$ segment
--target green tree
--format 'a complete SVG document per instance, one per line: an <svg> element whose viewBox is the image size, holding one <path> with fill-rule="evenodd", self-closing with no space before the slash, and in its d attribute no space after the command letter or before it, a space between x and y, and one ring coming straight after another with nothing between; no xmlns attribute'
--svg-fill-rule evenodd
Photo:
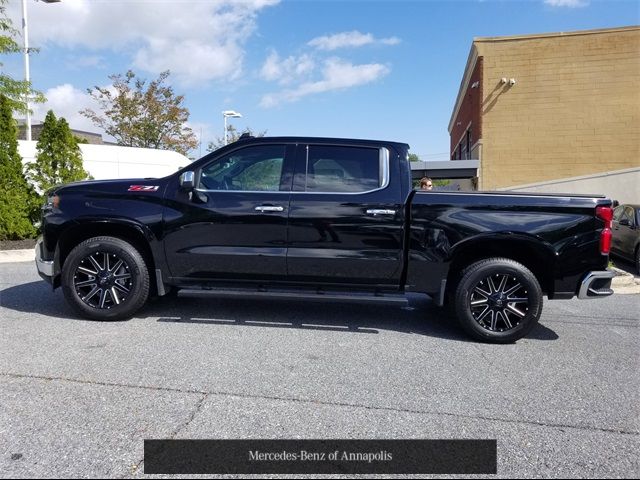
<svg viewBox="0 0 640 480"><path fill-rule="evenodd" d="M267 132L263 131L258 133L254 133L254 132L249 126L240 132L232 125L228 123L227 128L227 138L229 144L234 142L238 140L242 136L240 135L246 134L257 137L264 137ZM207 149L208 152L211 152L225 146L225 139L222 137L217 137L215 141L209 142Z"/></svg>
<svg viewBox="0 0 640 480"><path fill-rule="evenodd" d="M414 153L409 153L408 157L410 162L413 162L420 161L420 159L418 155Z"/></svg>
<svg viewBox="0 0 640 480"><path fill-rule="evenodd" d="M15 240L32 237L36 232L31 219L34 195L33 190L29 185L24 176L21 157L18 152L17 131L16 123L12 116L11 102L8 98L0 94L0 184L3 190L0 200L0 240Z"/></svg>
<svg viewBox="0 0 640 480"><path fill-rule="evenodd" d="M189 117L189 111L184 105L184 95L175 95L173 88L164 84L171 73L168 71L162 72L158 78L147 85L146 80L138 79L133 71L129 70L125 75L117 74L108 76L113 83L113 89L96 86L87 90L90 95L98 104L103 114L88 108L80 112L108 134L115 138L119 145L138 147L174 150L185 155L199 143L191 128L186 125Z"/></svg>
<svg viewBox="0 0 640 480"><path fill-rule="evenodd" d="M26 98L35 103L42 103L46 100L41 92L32 89L30 83L23 80L15 80L4 73L0 70L0 93L6 97L12 111L17 111L22 113L26 113ZM13 26L11 21L6 15L6 6L7 0L0 0L0 55L15 53L22 53L23 50L14 39L18 32ZM3 64L0 61L0 68Z"/></svg>
<svg viewBox="0 0 640 480"><path fill-rule="evenodd" d="M28 171L30 179L42 194L52 187L60 184L83 180L89 177L88 173L83 169L82 154L76 138L73 134L67 122L64 118L57 119L54 113L50 110L47 114L36 147L36 160L29 165Z"/></svg>

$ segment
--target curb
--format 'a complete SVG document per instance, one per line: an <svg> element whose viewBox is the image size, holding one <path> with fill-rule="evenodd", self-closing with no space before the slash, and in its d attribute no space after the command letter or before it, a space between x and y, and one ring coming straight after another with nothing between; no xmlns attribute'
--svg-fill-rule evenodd
<svg viewBox="0 0 640 480"><path fill-rule="evenodd" d="M35 261L35 249L31 249L13 250L0 250L0 263L24 262L31 261Z"/></svg>
<svg viewBox="0 0 640 480"><path fill-rule="evenodd" d="M637 277L625 271L615 267L610 267L610 270L616 272L616 277L612 279L611 287L616 294L640 294L640 277ZM35 249L23 249L21 250L0 250L0 264L4 263L25 262L35 262Z"/></svg>
<svg viewBox="0 0 640 480"><path fill-rule="evenodd" d="M615 272L617 276L612 279L611 287L614 291L615 294L640 294L640 277L637 277L632 274L620 269L616 267L609 267L609 269Z"/></svg>

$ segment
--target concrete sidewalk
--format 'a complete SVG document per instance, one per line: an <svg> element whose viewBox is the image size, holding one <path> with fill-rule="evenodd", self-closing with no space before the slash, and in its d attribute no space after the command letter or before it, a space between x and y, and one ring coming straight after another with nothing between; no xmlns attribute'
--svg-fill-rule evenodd
<svg viewBox="0 0 640 480"><path fill-rule="evenodd" d="M609 268L618 274L612 281L612 287L617 294L636 294L640 293L640 276L629 273L616 267Z"/></svg>
<svg viewBox="0 0 640 480"><path fill-rule="evenodd" d="M612 282L612 287L616 294L640 294L640 276L629 273L616 267L611 268L617 275ZM4 263L23 262L35 262L35 249L24 249L22 250L0 250L0 264Z"/></svg>
<svg viewBox="0 0 640 480"><path fill-rule="evenodd" d="M35 249L22 249L20 250L0 250L0 263L26 262L27 261L35 261Z"/></svg>

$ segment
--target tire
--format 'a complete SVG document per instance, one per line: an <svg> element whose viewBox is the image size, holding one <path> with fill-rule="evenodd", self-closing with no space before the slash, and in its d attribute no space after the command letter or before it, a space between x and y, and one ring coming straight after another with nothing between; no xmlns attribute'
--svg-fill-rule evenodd
<svg viewBox="0 0 640 480"><path fill-rule="evenodd" d="M456 315L458 322L467 333L477 340L493 343L511 343L527 335L537 323L541 314L543 303L543 295L540 285L533 273L520 263L507 258L489 258L473 264L464 270L454 296Z"/></svg>
<svg viewBox="0 0 640 480"><path fill-rule="evenodd" d="M145 303L149 295L150 280L147 266L141 254L133 245L119 238L105 236L91 238L82 242L71 251L63 265L61 279L63 291L66 301L79 316L93 320L108 321L130 319Z"/></svg>

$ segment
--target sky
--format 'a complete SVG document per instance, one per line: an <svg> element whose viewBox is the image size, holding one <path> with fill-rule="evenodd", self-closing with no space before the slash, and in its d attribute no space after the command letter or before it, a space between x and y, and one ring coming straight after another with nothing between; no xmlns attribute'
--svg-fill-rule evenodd
<svg viewBox="0 0 640 480"><path fill-rule="evenodd" d="M207 143L224 135L222 110L235 110L244 116L229 120L239 131L247 127L270 136L290 135L379 139L406 142L422 160L448 160L449 152L448 125L473 38L640 25L640 0L599 1L595 0L392 0L65 0L52 4L27 0L29 43L39 51L30 56L32 86L46 94L47 104L35 106L33 121L43 120L48 109L67 119L73 129L100 132L79 110L95 107L86 89L96 86L109 86L109 75L133 70L138 77L152 80L165 70L170 70L169 82L177 94L184 95L190 113L189 124L202 143L190 155L197 158L206 153ZM23 58L19 54L2 57L3 71L15 78L24 78ZM21 0L9 0L7 11L16 28L21 27Z"/></svg>

